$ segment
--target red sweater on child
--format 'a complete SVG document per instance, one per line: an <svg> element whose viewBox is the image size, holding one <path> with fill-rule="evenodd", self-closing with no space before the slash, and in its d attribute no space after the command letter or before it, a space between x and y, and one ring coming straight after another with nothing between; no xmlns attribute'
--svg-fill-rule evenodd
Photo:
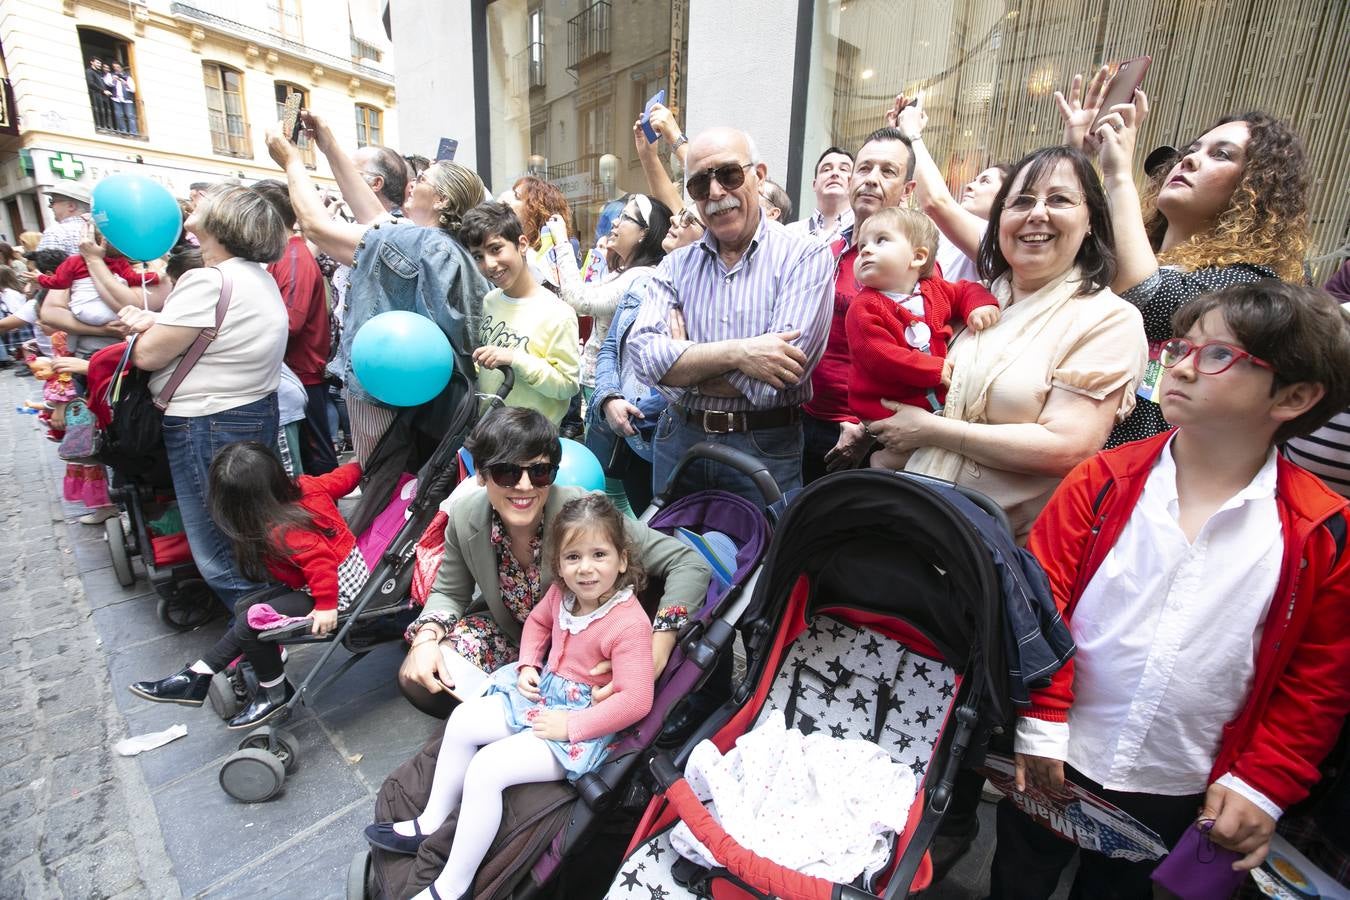
<svg viewBox="0 0 1350 900"><path fill-rule="evenodd" d="M931 410L928 394L934 390L940 403L946 399L941 377L953 320L964 323L975 308L997 304L992 294L977 282L961 281L953 284L936 277L920 279L917 286L923 302L923 316L915 315L895 300L871 288L864 288L850 303L845 319L851 366L848 382L849 404L854 414L866 422L890 417L892 411L881 405L882 398ZM920 342L907 339L906 329L915 324L926 325L930 333L927 353Z"/></svg>
<svg viewBox="0 0 1350 900"><path fill-rule="evenodd" d="M302 492L300 504L313 520L315 531L308 528L292 528L280 534L274 534L273 540L281 546L282 559L267 559L268 572L280 582L294 589L309 587L316 610L332 610L338 608L339 594L338 568L356 546L356 540L337 508L335 501L347 495L359 484L362 473L358 463L348 463L320 477L302 476L297 480Z"/></svg>
<svg viewBox="0 0 1350 900"><path fill-rule="evenodd" d="M543 670L544 650L549 647L547 670L556 676L597 687L605 682L589 673L602 660L611 660L614 694L587 709L568 711L568 741L579 742L615 733L636 723L652 709L654 676L651 640L652 628L650 620L635 596L629 591L600 617L591 620L579 633L570 633L561 626L559 614L564 594L555 583L531 612L523 626L518 664Z"/></svg>
<svg viewBox="0 0 1350 900"><path fill-rule="evenodd" d="M55 290L69 289L76 280L91 277L86 262L81 255L73 255L66 258L51 275L39 275L38 280L42 287ZM156 273L150 272L142 273L135 270L124 256L107 256L105 262L110 271L132 286L140 285L143 279L146 285L158 284L159 277Z"/></svg>

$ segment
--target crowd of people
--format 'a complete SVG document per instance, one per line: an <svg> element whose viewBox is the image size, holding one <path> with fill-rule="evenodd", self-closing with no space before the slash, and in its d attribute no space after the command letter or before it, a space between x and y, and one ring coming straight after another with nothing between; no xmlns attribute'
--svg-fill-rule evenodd
<svg viewBox="0 0 1350 900"><path fill-rule="evenodd" d="M1043 568L1078 652L1018 717L1014 742L1018 782L1054 791L1070 779L1127 811L1172 846L1199 817L1244 870L1261 863L1277 828L1348 885L1350 844L1324 811L1349 804L1345 784L1322 776L1344 766L1350 691L1350 557L1344 554L1350 486L1350 316L1345 267L1325 289L1308 285L1308 166L1295 127L1261 111L1222 116L1135 181L1138 131L1150 111L1145 93L1105 110L1106 70L1058 95L1064 141L987 167L955 195L925 144L922 102L901 96L860 147L821 149L811 183L815 206L797 216L746 132L722 126L686 138L669 109L653 107L647 123L684 163L684 184L673 184L638 121L633 138L649 186L614 203L592 248L558 187L527 175L494 199L474 170L368 146L348 155L320 116L304 111L302 125L337 180L337 194L317 190L296 144L273 131L266 143L285 180L193 188L182 241L158 273L128 265L88 224L89 194L78 185L49 193L56 222L24 255L0 244L1 331L37 326L52 432L98 351L137 335L131 359L165 403L162 434L183 527L201 576L235 619L213 650L172 675L131 686L146 699L200 705L215 674L245 653L261 686L229 728L266 723L294 694L277 647L256 637L278 617L309 617L315 635L331 632L370 572L335 504L353 490L399 412L364 388L351 359L354 336L377 314L400 309L426 316L477 365L477 390L490 395L514 372L505 410L485 414L464 446L476 463L475 487L448 507L444 555L425 606L408 623L400 686L418 709L449 719L427 807L366 831L375 846L410 853L457 808L461 825L447 868L421 897L463 896L500 820L501 792L514 783L575 778L602 760L606 738L642 717L680 630L706 595L711 570L691 548L636 521L691 446L709 440L758 457L786 495L839 470L871 466L951 481L990 497ZM1048 897L1076 850L1005 801L999 805L992 896ZM1083 850L1075 879L1080 897L1151 897L1151 867ZM974 839L982 778L964 772L934 852L939 880ZM582 440L605 469L604 498L557 484L562 436ZM763 502L748 476L703 460L679 470L679 493L715 488ZM113 128L135 133L133 86L90 61L90 94L103 96ZM66 491L90 506L89 525L113 514L99 466L72 463ZM488 696L458 704L443 647L493 675ZM646 577L665 591L652 621L630 599Z"/></svg>

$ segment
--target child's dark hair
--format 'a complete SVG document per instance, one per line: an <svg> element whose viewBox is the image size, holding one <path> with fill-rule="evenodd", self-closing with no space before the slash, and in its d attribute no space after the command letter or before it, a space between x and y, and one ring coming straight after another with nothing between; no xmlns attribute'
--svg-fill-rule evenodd
<svg viewBox="0 0 1350 900"><path fill-rule="evenodd" d="M204 263L199 248L187 242L181 242L171 249L168 258L165 271L168 278L176 283L186 271L203 267Z"/></svg>
<svg viewBox="0 0 1350 900"><path fill-rule="evenodd" d="M470 250L483 245L494 236L499 236L513 244L517 244L524 233L522 224L510 206L501 202L489 201L478 205L464 214L459 232L460 243Z"/></svg>
<svg viewBox="0 0 1350 900"><path fill-rule="evenodd" d="M286 560L286 552L277 539L279 534L294 529L303 529L332 536L316 526L312 518L299 503L302 493L297 483L289 477L275 453L260 442L246 441L228 444L216 456L209 469L207 494L208 510L213 521L229 541L241 574L253 581L269 581L266 562Z"/></svg>
<svg viewBox="0 0 1350 900"><path fill-rule="evenodd" d="M34 254L33 260L41 274L53 274L56 270L68 257L64 250L57 248L38 249Z"/></svg>
<svg viewBox="0 0 1350 900"><path fill-rule="evenodd" d="M1178 308L1172 319L1173 335L1183 338L1205 314L1217 309L1243 349L1270 364L1276 371L1271 393L1283 386L1298 383L1322 384L1325 395L1303 415L1281 425L1274 435L1276 444L1313 432L1350 405L1350 317L1328 293L1321 289L1288 283L1272 278L1252 283L1233 285L1195 299Z"/></svg>
<svg viewBox="0 0 1350 900"><path fill-rule="evenodd" d="M625 529L624 516L607 497L599 493L589 493L566 503L550 523L550 532L546 542L550 549L549 564L560 587L567 589L560 574L562 549L569 540L583 530L598 530L626 559L626 570L618 576L613 590L631 587L636 593L645 585L645 574L638 554Z"/></svg>
<svg viewBox="0 0 1350 900"><path fill-rule="evenodd" d="M471 455L478 470L497 463L511 463L528 461L544 456L554 465L560 463L562 451L557 428L539 412L521 407L504 407L491 412L480 420L464 442L464 447Z"/></svg>

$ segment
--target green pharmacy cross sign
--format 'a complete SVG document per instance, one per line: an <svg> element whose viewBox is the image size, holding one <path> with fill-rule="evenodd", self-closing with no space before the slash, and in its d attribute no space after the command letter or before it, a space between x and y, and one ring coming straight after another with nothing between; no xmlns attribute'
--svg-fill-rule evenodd
<svg viewBox="0 0 1350 900"><path fill-rule="evenodd" d="M65 152L60 152L53 156L49 157L49 166L52 172L62 179L76 180L84 174L85 164L73 155Z"/></svg>

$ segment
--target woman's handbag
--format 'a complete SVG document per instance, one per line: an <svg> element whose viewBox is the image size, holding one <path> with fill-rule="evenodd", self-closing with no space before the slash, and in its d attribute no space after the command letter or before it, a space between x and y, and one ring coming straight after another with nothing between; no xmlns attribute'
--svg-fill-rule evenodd
<svg viewBox="0 0 1350 900"><path fill-rule="evenodd" d="M134 367L131 362L134 346L140 335L131 335L118 366L108 384L105 402L112 414L100 451L100 460L116 470L131 475L150 470L163 445L162 423L163 413L178 388L217 335L232 296L232 282L227 273L217 268L221 275L222 285L216 308L215 327L203 329L181 358L167 384L157 398L152 395L149 385L151 374Z"/></svg>

